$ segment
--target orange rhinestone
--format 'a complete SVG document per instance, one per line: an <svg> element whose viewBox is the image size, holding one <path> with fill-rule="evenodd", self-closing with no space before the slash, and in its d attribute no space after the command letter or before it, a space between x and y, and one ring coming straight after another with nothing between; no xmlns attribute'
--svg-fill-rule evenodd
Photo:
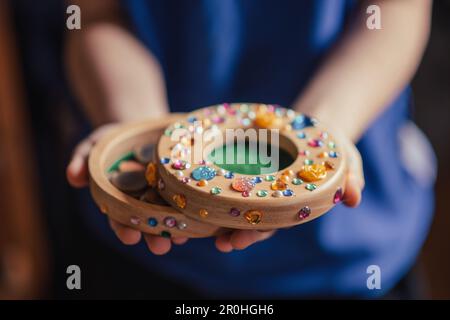
<svg viewBox="0 0 450 320"><path fill-rule="evenodd" d="M280 180L285 183L288 183L290 181L290 177L288 175L284 175L284 174L280 176L279 180Z"/></svg>
<svg viewBox="0 0 450 320"><path fill-rule="evenodd" d="M263 213L259 211L255 210L248 210L244 215L244 216L248 223L252 224L253 225L259 224L261 221Z"/></svg>
<svg viewBox="0 0 450 320"><path fill-rule="evenodd" d="M207 217L209 213L208 212L206 209L200 209L199 212L200 217L205 218Z"/></svg>
<svg viewBox="0 0 450 320"><path fill-rule="evenodd" d="M326 161L322 163L326 168L328 170L334 170L335 166L332 162L328 161Z"/></svg>
<svg viewBox="0 0 450 320"><path fill-rule="evenodd" d="M327 174L327 170L325 165L321 164L314 164L310 165L307 165L303 166L301 170L298 173L298 177L305 181L310 182L321 180L325 178Z"/></svg>
<svg viewBox="0 0 450 320"><path fill-rule="evenodd" d="M282 191L287 189L287 184L283 181L280 179L275 180L277 181L272 182L271 187L272 190L278 190Z"/></svg>
<svg viewBox="0 0 450 320"><path fill-rule="evenodd" d="M201 180L197 182L197 186L202 187L206 186L208 184L207 180L201 179L203 180Z"/></svg>
<svg viewBox="0 0 450 320"><path fill-rule="evenodd" d="M184 209L186 206L186 198L185 196L180 194L177 194L173 196L173 200L179 208Z"/></svg>
<svg viewBox="0 0 450 320"><path fill-rule="evenodd" d="M157 182L157 171L156 164L151 162L147 165L147 166L145 174L146 179L149 186L155 187Z"/></svg>
<svg viewBox="0 0 450 320"><path fill-rule="evenodd" d="M291 178L295 175L294 171L289 169L285 170L284 170L282 174L283 175L285 175Z"/></svg>
<svg viewBox="0 0 450 320"><path fill-rule="evenodd" d="M321 158L328 158L329 156L328 152L320 152L322 153L318 154L318 157Z"/></svg>

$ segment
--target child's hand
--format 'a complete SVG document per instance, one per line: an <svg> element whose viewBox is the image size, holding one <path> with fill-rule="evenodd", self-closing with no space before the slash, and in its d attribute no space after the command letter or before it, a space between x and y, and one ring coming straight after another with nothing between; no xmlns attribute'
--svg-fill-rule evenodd
<svg viewBox="0 0 450 320"><path fill-rule="evenodd" d="M74 187L79 188L88 186L88 169L87 162L90 151L93 146L102 136L115 127L114 123L100 127L88 137L79 143L75 150L66 172L69 183ZM349 170L347 178L344 199L344 203L351 207L356 207L359 203L361 199L361 192L364 185L364 181L361 157L355 146L349 141L345 146L349 162ZM222 252L230 252L235 249L240 250L244 249L255 243L268 239L277 231L275 230L266 231L248 230L236 230L229 233L218 236L215 242L217 249ZM174 237L170 239L148 234L144 234L144 238L150 251L155 254L160 255L166 254L170 251L172 244L181 245L187 242L188 238ZM142 235L140 231L128 227L112 219L109 219L110 225L118 238L126 245L133 245L138 243L141 239Z"/></svg>

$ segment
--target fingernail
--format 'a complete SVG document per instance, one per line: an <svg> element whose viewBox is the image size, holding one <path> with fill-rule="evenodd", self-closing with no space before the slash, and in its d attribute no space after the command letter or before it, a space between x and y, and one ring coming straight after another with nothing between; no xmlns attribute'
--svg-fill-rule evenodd
<svg viewBox="0 0 450 320"><path fill-rule="evenodd" d="M71 171L76 174L80 172L83 164L83 160L79 157L75 157L70 163L69 165L70 171Z"/></svg>

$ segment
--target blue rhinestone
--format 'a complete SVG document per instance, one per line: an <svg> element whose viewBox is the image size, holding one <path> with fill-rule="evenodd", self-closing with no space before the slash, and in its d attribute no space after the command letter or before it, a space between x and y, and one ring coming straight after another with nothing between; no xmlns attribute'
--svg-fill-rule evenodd
<svg viewBox="0 0 450 320"><path fill-rule="evenodd" d="M148 221L148 225L152 227L156 227L158 223L156 219L154 218L149 218Z"/></svg>
<svg viewBox="0 0 450 320"><path fill-rule="evenodd" d="M283 191L283 195L289 197L294 195L294 194L293 190L289 189L287 189Z"/></svg>
<svg viewBox="0 0 450 320"><path fill-rule="evenodd" d="M225 173L224 177L227 179L231 179L235 176L234 175L232 172L229 172Z"/></svg>
<svg viewBox="0 0 450 320"><path fill-rule="evenodd" d="M301 139L305 139L306 138L306 134L302 131L302 132L297 133L297 138Z"/></svg>
<svg viewBox="0 0 450 320"><path fill-rule="evenodd" d="M197 119L195 116L194 116L189 117L187 120L189 123L193 123L198 120Z"/></svg>
<svg viewBox="0 0 450 320"><path fill-rule="evenodd" d="M160 159L161 164L166 164L170 162L170 159L165 157Z"/></svg>
<svg viewBox="0 0 450 320"><path fill-rule="evenodd" d="M261 177L254 177L253 179L253 183L258 184L256 183L261 183L263 181Z"/></svg>
<svg viewBox="0 0 450 320"><path fill-rule="evenodd" d="M316 122L315 120L304 115L297 115L291 123L292 129L297 130L299 130L308 127L314 126Z"/></svg>
<svg viewBox="0 0 450 320"><path fill-rule="evenodd" d="M331 158L337 158L338 157L338 153L334 151L331 151L328 153Z"/></svg>
<svg viewBox="0 0 450 320"><path fill-rule="evenodd" d="M207 166L202 166L193 170L191 174L192 178L197 181L204 180L209 180L213 179L216 175L216 173L215 169L212 168Z"/></svg>

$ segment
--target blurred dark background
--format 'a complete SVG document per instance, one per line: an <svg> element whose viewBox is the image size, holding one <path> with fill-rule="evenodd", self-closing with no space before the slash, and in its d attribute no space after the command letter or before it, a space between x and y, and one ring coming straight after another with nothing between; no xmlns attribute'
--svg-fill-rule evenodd
<svg viewBox="0 0 450 320"><path fill-rule="evenodd" d="M122 297L135 298L153 298L153 290L148 289L156 284L145 282L147 271L96 241L78 215L74 192L65 182L65 166L69 152L79 137L87 132L82 115L73 107L63 69L63 39L65 28L65 7L62 1L49 1L42 5L30 0L0 1L0 155L0 226L0 298L117 298ZM448 147L450 134L450 0L437 0L434 5L432 34L424 59L413 82L415 105L414 117L418 125L428 136L437 154L439 169L436 187L436 209L434 223L416 267L424 277L424 290L429 298L450 298L450 215L450 198L447 193L450 188L450 151ZM83 272L82 290L77 293L66 289L66 267L71 264L79 264ZM159 298L176 296L163 290L157 293ZM94 259L103 263L91 263Z"/></svg>

